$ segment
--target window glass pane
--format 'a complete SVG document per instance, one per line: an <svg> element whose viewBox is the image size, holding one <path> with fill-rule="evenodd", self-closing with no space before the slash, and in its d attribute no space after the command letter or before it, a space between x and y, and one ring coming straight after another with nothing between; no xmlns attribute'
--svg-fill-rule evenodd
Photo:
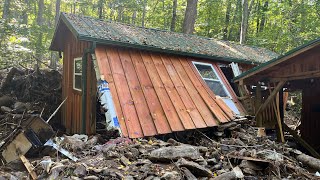
<svg viewBox="0 0 320 180"><path fill-rule="evenodd" d="M82 60L75 60L75 68L74 66L75 70L75 73L81 73L82 71Z"/></svg>
<svg viewBox="0 0 320 180"><path fill-rule="evenodd" d="M212 91L217 95L221 97L228 97L228 96L225 90L220 82L216 81L205 80L205 81Z"/></svg>
<svg viewBox="0 0 320 180"><path fill-rule="evenodd" d="M75 77L74 82L75 80L74 84L75 82L74 88L78 89L82 89L82 86L81 75L75 75Z"/></svg>
<svg viewBox="0 0 320 180"><path fill-rule="evenodd" d="M209 65L207 65L195 64L196 67L200 73L203 78L218 79L218 78L214 72L211 66Z"/></svg>

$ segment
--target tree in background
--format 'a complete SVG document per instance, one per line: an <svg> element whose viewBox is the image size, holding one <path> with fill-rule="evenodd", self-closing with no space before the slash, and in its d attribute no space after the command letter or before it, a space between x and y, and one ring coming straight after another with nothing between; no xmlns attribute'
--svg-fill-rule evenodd
<svg viewBox="0 0 320 180"><path fill-rule="evenodd" d="M42 66L50 62L50 67L54 68L58 59L58 55L48 50L53 35L59 12L71 13L136 25L148 28L150 27L165 30L188 33L192 33L206 37L227 40L239 43L241 38L241 43L255 46L264 47L279 53L285 52L312 39L319 37L320 31L320 0L296 0L280 1L258 0L137 0L25 0L15 0L14 3L10 0L4 0L0 2L0 26L0 67L33 64L37 62L35 59L39 59L38 64Z"/></svg>

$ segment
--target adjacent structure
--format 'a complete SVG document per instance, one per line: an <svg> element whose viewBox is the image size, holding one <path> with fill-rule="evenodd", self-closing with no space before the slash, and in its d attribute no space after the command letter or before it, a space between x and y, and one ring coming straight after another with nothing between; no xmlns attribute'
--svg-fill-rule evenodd
<svg viewBox="0 0 320 180"><path fill-rule="evenodd" d="M63 52L63 95L67 100L63 108L62 122L70 133L76 133L85 132L89 134L95 132L97 111L96 105L98 92L102 106L108 109L107 116L108 126L119 128L124 136L134 138L164 134L192 129L212 127L234 119L235 114L243 114L245 110L238 100L237 96L229 82L233 77L233 72L245 71L256 65L274 58L276 54L265 49L240 45L228 42L205 38L198 36L138 27L115 22L100 20L88 17L62 13L50 48L51 50ZM233 64L233 70L228 66L232 62L240 65Z"/></svg>
<svg viewBox="0 0 320 180"><path fill-rule="evenodd" d="M268 102L272 102L278 92L287 91L302 91L301 125L299 129L301 133L301 137L315 149L320 153L319 128L320 130L320 78L320 38L319 38L294 49L283 55L268 62L262 64L246 72L235 78L235 81L242 85L254 85L263 84L267 86L268 84L275 88L268 98L271 101L265 101L266 103L261 105L262 107L266 107ZM257 116L261 115L265 110L261 109L260 112L256 112Z"/></svg>

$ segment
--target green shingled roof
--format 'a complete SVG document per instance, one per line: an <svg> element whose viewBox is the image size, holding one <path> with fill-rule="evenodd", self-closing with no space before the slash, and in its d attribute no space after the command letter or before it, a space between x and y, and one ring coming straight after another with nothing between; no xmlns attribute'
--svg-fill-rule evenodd
<svg viewBox="0 0 320 180"><path fill-rule="evenodd" d="M126 24L110 21L106 21L84 16L62 13L60 16L60 23L64 22L71 31L79 40L94 41L100 44L106 44L117 45L142 49L192 56L231 62L231 61L236 62L260 64L276 57L278 54L263 48L252 47L221 40L211 39L194 35L185 34L160 30L156 29L144 28ZM56 35L59 31L56 30L50 49L58 51L61 50L55 43L55 39L60 35Z"/></svg>

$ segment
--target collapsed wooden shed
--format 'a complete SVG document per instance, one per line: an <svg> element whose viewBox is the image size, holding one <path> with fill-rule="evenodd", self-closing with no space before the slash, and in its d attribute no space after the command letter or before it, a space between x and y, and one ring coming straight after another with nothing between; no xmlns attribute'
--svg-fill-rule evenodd
<svg viewBox="0 0 320 180"><path fill-rule="evenodd" d="M62 13L50 48L51 50L63 52L63 97L68 98L63 108L62 123L70 133L86 133L90 134L95 132L95 127L97 92L103 91L108 93L109 110L114 108L116 115L111 118L111 122L114 126L119 128L124 136L135 138L200 128L212 127L233 119L236 114L244 114L244 110L229 82L233 77L229 64L233 62L238 63L240 71L244 71L262 62L274 58L276 54L265 49L240 45L224 41L220 41L197 36L145 28L109 21L105 21L88 17Z"/></svg>
<svg viewBox="0 0 320 180"><path fill-rule="evenodd" d="M302 90L302 100L301 123L300 130L302 138L312 147L320 153L320 140L319 142L320 134L319 135L320 123L319 118L320 112L320 38L318 38L292 50L283 55L268 62L262 64L242 74L233 80L241 85L254 85L258 87L262 85L274 87L273 92L263 100L266 102L260 104L255 113L258 118L262 118L261 122L267 118L262 114L267 114L267 107L272 105L274 101L282 101L275 95L280 94L280 98L283 91L289 92L298 90ZM282 117L281 121L283 122L282 107L277 112L281 118ZM255 99L262 99L256 96ZM260 125L264 126L263 121Z"/></svg>

